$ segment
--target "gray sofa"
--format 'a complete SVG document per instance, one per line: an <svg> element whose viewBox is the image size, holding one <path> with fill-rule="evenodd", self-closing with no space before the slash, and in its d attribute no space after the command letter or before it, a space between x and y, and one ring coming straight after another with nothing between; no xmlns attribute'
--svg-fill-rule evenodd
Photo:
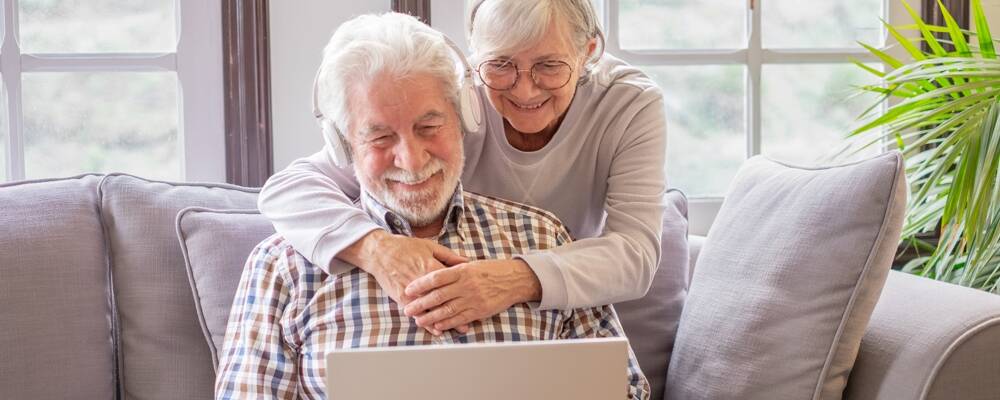
<svg viewBox="0 0 1000 400"><path fill-rule="evenodd" d="M257 190L228 185L154 182L126 175L112 174L0 185L0 347L0 399L211 399L214 374L205 334L200 327L183 258L175 230L175 218L182 208L193 206L221 209L254 209ZM844 396L848 399L1000 399L1000 297L892 271L874 311ZM635 344L641 364L667 364L642 351L643 344ZM704 238L690 237L692 268ZM631 322L622 314L627 333L650 341L644 333L628 332ZM648 299L662 295L655 284Z"/></svg>

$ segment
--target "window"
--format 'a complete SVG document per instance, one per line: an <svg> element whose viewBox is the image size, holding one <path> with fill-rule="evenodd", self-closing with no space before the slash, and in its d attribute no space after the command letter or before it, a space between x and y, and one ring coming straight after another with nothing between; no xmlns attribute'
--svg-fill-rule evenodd
<svg viewBox="0 0 1000 400"><path fill-rule="evenodd" d="M598 10L603 14L607 37L607 52L643 69L664 90L668 125L668 186L682 189L691 199L692 233L705 234L727 188L743 161L758 154L799 165L821 164L846 143L844 139L857 116L877 100L870 96L857 96L854 86L875 83L875 78L851 63L852 57L881 70L878 60L871 56L857 42L884 48L886 33L879 20L898 21L904 11L897 0L851 0L824 2L793 0L595 0ZM872 156L876 149L854 158Z"/></svg>
<svg viewBox="0 0 1000 400"><path fill-rule="evenodd" d="M154 179L225 181L222 86L221 9L219 2L196 0L2 0L2 46L0 50L0 73L3 85L0 124L0 181L66 176L87 172L127 172Z"/></svg>

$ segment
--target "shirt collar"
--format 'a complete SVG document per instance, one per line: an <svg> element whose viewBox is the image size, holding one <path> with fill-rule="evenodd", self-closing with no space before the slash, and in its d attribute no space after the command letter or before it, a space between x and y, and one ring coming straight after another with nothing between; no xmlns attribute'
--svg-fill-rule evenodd
<svg viewBox="0 0 1000 400"><path fill-rule="evenodd" d="M378 225L392 233L413 237L413 232L409 221L390 210L375 199L366 191L362 191L361 201L361 205L366 212L373 218ZM438 236L448 231L452 231L464 239L458 225L462 220L464 213L464 204L463 187L460 182L456 187L446 210L445 221Z"/></svg>

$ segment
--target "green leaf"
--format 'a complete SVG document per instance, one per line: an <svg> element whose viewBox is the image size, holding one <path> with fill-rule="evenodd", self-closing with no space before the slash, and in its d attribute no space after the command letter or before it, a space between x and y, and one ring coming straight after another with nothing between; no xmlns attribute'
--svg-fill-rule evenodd
<svg viewBox="0 0 1000 400"><path fill-rule="evenodd" d="M880 78L884 77L886 74L879 70L871 67L864 63L863 63L853 57L849 59L852 63L859 67Z"/></svg>
<svg viewBox="0 0 1000 400"><path fill-rule="evenodd" d="M971 56L971 51L966 40L965 34L963 32L941 0L938 0L938 5L941 12L950 36L951 41L959 55L966 57Z"/></svg>
<svg viewBox="0 0 1000 400"><path fill-rule="evenodd" d="M881 20L888 31L907 52L912 57L916 60L923 60L927 58L920 49L911 42L911 40L903 35L891 25L886 22L887 21ZM871 50L867 45L866 47L871 51Z"/></svg>
<svg viewBox="0 0 1000 400"><path fill-rule="evenodd" d="M929 29L927 25L905 0L901 0L902 4L916 24L924 40L932 51L934 55L943 56L947 55L947 51L943 48L934 36L934 32Z"/></svg>
<svg viewBox="0 0 1000 400"><path fill-rule="evenodd" d="M990 33L988 23L984 14L980 0L971 0L972 10L972 18L976 27L976 32L979 43L979 49L983 57L992 59L997 58L996 54Z"/></svg>
<svg viewBox="0 0 1000 400"><path fill-rule="evenodd" d="M880 59L880 60L894 69L903 66L903 63L890 55L878 49L864 43L858 42L857 43L866 49L871 53Z"/></svg>

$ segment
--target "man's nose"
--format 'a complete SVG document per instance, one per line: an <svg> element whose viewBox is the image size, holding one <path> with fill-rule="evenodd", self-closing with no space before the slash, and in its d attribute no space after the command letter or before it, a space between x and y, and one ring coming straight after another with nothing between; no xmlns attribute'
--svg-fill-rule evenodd
<svg viewBox="0 0 1000 400"><path fill-rule="evenodd" d="M412 172L420 171L430 159L430 155L427 151L426 146L419 140L409 139L405 139L398 142L394 163L397 168Z"/></svg>

